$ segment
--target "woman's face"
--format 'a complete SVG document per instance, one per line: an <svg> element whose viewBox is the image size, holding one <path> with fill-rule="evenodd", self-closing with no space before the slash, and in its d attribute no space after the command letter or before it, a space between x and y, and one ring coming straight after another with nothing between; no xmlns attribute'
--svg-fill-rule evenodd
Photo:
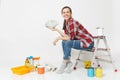
<svg viewBox="0 0 120 80"><path fill-rule="evenodd" d="M71 18L72 13L70 12L69 8L66 8L62 10L62 14L63 18L67 21Z"/></svg>

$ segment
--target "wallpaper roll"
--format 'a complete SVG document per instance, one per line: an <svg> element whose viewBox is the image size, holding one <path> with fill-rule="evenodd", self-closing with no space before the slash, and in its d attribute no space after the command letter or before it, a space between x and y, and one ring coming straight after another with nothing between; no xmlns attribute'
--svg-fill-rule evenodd
<svg viewBox="0 0 120 80"><path fill-rule="evenodd" d="M48 20L45 24L45 25L47 28L56 27L58 24L59 23L55 20Z"/></svg>

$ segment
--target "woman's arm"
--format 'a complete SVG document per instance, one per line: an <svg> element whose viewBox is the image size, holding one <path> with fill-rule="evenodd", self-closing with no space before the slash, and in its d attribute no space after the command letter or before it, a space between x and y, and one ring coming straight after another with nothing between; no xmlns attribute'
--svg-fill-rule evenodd
<svg viewBox="0 0 120 80"><path fill-rule="evenodd" d="M61 36L58 37L54 40L53 45L57 45L55 44L60 40L70 40L70 37L69 36L65 34L61 31L58 29L54 27L51 27L53 28L49 28L53 31L57 31Z"/></svg>
<svg viewBox="0 0 120 80"><path fill-rule="evenodd" d="M60 40L70 40L70 38L66 36L64 37L60 36L58 37L54 40L53 45L57 45L55 44Z"/></svg>
<svg viewBox="0 0 120 80"><path fill-rule="evenodd" d="M55 30L63 37L67 37L69 36L63 33L63 32L58 29Z"/></svg>

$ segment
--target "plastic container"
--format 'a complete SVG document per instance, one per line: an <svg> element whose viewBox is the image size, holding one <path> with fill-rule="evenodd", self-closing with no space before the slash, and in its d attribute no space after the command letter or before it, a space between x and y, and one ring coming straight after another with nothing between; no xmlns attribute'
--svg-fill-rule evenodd
<svg viewBox="0 0 120 80"><path fill-rule="evenodd" d="M28 58L26 58L25 63L25 65L26 67L30 67L30 62Z"/></svg>
<svg viewBox="0 0 120 80"><path fill-rule="evenodd" d="M30 63L32 66L33 64L33 56L29 56L28 59L29 57Z"/></svg>

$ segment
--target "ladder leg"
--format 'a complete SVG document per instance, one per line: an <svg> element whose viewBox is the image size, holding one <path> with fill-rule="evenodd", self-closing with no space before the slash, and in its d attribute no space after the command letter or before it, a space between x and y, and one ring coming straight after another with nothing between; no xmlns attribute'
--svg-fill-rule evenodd
<svg viewBox="0 0 120 80"><path fill-rule="evenodd" d="M80 53L79 53L74 66L73 69L76 70L77 68L78 63L80 59L79 60L80 56L80 55L82 51L80 49Z"/></svg>
<svg viewBox="0 0 120 80"><path fill-rule="evenodd" d="M100 39L100 37L97 37L96 46L95 44L93 55L91 63L92 61L92 67L96 66L95 65L96 62L98 65L98 61L96 60L97 50Z"/></svg>
<svg viewBox="0 0 120 80"><path fill-rule="evenodd" d="M115 63L112 58L109 47L108 46L107 42L106 37L103 38L104 42L105 46L106 46L106 50L108 54L110 61L113 66L115 70L113 71L117 72L117 67L116 69Z"/></svg>

